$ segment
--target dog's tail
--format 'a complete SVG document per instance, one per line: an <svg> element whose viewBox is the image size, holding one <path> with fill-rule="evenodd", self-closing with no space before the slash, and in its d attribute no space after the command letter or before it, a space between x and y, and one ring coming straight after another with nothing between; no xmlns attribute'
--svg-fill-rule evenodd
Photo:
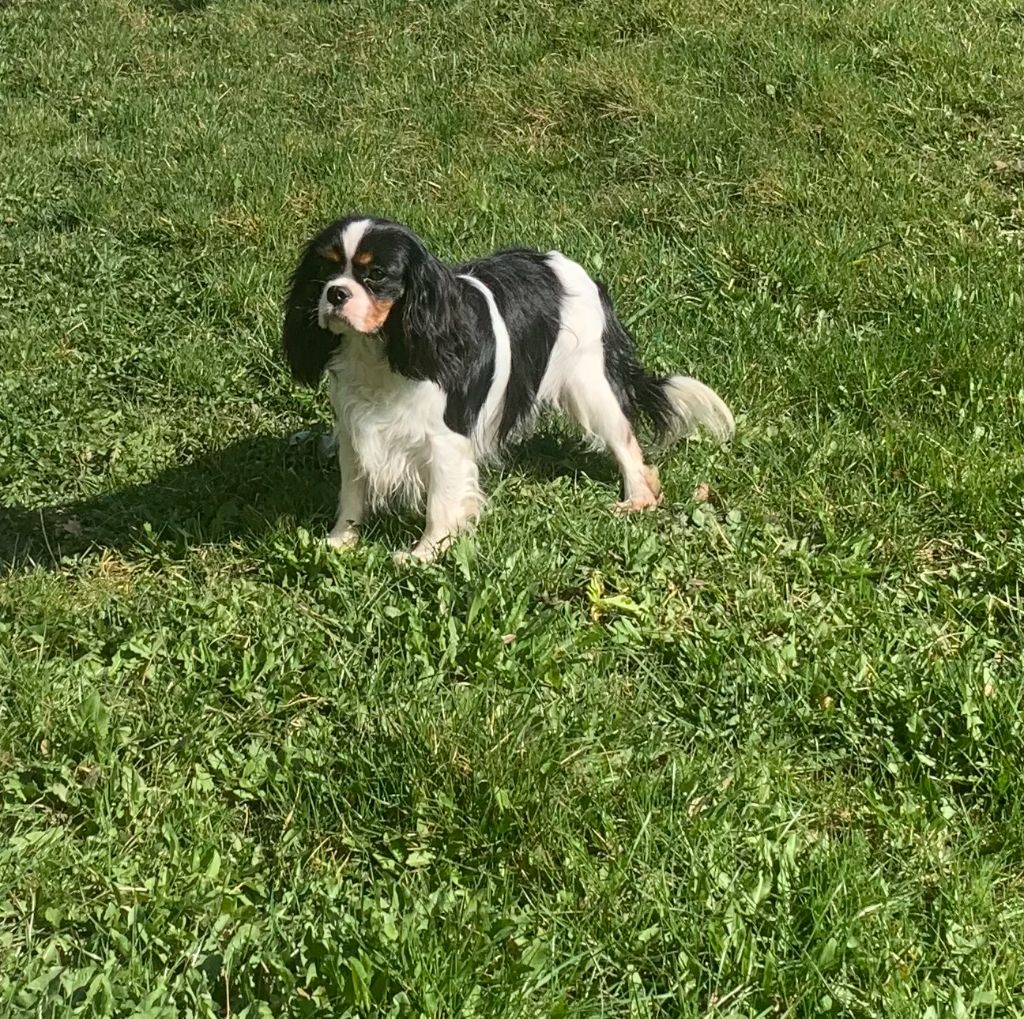
<svg viewBox="0 0 1024 1019"><path fill-rule="evenodd" d="M636 409L651 421L659 437L672 441L688 436L703 428L717 441L724 444L733 437L735 430L734 418L728 406L714 390L692 377L681 375L656 376L649 374L637 364L632 380L632 401Z"/></svg>
<svg viewBox="0 0 1024 1019"><path fill-rule="evenodd" d="M703 426L717 442L725 443L733 437L735 430L734 418L729 408L716 392L696 379L682 375L659 376L648 373L639 362L633 337L615 314L607 289L598 283L605 320L603 341L606 374L627 417L632 421L639 415L646 417L652 424L658 437L671 442L692 434Z"/></svg>

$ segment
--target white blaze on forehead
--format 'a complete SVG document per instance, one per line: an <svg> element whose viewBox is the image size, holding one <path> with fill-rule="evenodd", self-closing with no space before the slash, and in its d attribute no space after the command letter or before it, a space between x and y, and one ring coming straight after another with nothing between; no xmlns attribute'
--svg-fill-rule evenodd
<svg viewBox="0 0 1024 1019"><path fill-rule="evenodd" d="M346 260L345 275L350 277L352 268L352 262L359 245L367 229L372 224L370 219L361 219L348 224L344 229L342 235L342 244Z"/></svg>
<svg viewBox="0 0 1024 1019"><path fill-rule="evenodd" d="M332 306L325 296L331 287L338 285L346 287L351 295L345 305L344 316L354 328L358 329L370 314L371 304L368 292L353 277L353 260L367 229L373 224L371 219L360 219L349 223L342 231L341 243L345 258L345 266L341 273L327 280L322 290L318 308L318 320L321 327L329 329L333 332L341 332L343 328L342 324L332 312Z"/></svg>

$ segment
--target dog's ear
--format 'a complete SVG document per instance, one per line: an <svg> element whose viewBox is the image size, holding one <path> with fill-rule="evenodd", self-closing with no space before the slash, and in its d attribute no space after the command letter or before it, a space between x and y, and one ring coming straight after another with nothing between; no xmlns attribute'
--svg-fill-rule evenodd
<svg viewBox="0 0 1024 1019"><path fill-rule="evenodd" d="M417 242L414 246L406 274L404 292L399 305L389 318L386 327L388 338L388 357L393 369L409 377L434 381L449 389L457 380L463 363L467 336L464 306L455 276Z"/></svg>
<svg viewBox="0 0 1024 1019"><path fill-rule="evenodd" d="M286 299L282 338L283 350L293 377L302 384L312 387L316 386L331 355L338 348L339 338L318 324L318 308L321 292L325 283L323 260L316 249L315 243L311 243L305 250L291 278Z"/></svg>

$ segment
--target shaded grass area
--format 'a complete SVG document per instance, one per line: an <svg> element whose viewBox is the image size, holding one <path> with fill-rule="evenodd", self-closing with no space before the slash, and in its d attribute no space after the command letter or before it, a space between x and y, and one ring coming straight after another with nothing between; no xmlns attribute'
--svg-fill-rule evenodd
<svg viewBox="0 0 1024 1019"><path fill-rule="evenodd" d="M0 555L0 1004L9 1015L722 1016L1017 1016L1024 989L1021 655L1022 455L1023 25L1014 4L670 2L116 2L11 4L0 9ZM376 519L358 553L343 558L322 548L337 477L314 450L328 417L323 396L294 391L277 356L280 297L297 248L314 226L352 208L404 219L451 260L509 243L559 247L607 281L651 366L692 371L724 394L741 418L731 450L696 443L657 453L668 502L659 514L614 518L615 472L552 421L487 477L491 505L479 531L432 568L396 570L387 553L414 538L414 516Z"/></svg>

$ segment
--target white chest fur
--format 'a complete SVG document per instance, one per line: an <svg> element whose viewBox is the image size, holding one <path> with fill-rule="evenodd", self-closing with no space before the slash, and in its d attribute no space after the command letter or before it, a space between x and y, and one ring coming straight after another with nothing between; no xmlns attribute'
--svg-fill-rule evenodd
<svg viewBox="0 0 1024 1019"><path fill-rule="evenodd" d="M445 396L435 383L407 379L390 370L379 341L372 338L351 338L329 364L331 400L336 420L336 429L345 429L356 457L358 470L367 483L367 497L372 506L397 498L404 502L422 503L430 465L432 444L438 435L448 431L443 420Z"/></svg>

